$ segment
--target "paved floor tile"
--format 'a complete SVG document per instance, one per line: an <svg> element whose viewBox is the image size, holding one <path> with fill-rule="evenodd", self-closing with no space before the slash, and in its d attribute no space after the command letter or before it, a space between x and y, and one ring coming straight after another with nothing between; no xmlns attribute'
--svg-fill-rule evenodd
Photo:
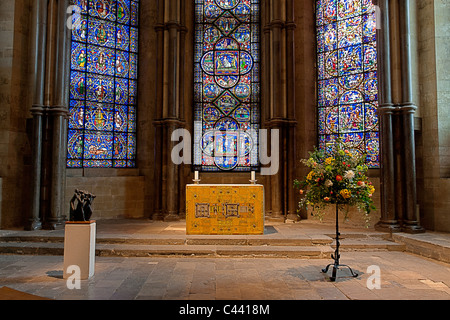
<svg viewBox="0 0 450 320"><path fill-rule="evenodd" d="M411 254L400 252L345 252L343 260L360 273L356 279L351 277L343 271L339 271L337 282L331 282L328 275L322 274L321 269L331 261L323 259L305 260L301 259L203 258L121 258L97 257L94 278L81 281L81 289L68 290L66 280L62 278L63 258L56 256L0 256L0 287L4 286L44 297L60 300L194 300L322 300L370 300L413 299L450 300L450 265ZM372 275L367 268L372 265L378 265L380 272L381 289L369 289L366 284Z"/></svg>

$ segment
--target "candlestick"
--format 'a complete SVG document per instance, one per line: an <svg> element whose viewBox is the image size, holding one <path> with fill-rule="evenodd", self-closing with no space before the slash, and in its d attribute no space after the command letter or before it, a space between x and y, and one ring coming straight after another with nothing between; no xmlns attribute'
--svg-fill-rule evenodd
<svg viewBox="0 0 450 320"><path fill-rule="evenodd" d="M251 173L251 181L250 179L251 184L256 184L256 173L257 172L253 171Z"/></svg>

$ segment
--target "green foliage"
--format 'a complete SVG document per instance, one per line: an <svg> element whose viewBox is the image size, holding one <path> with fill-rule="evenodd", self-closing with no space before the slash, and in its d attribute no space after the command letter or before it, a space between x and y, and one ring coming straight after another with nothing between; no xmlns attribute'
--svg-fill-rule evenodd
<svg viewBox="0 0 450 320"><path fill-rule="evenodd" d="M310 152L310 157L300 161L311 170L302 181L294 180L294 186L303 196L299 204L299 210L304 209L313 208L313 215L322 218L326 207L331 204L337 205L341 208L346 208L354 206L364 213L367 221L371 211L376 209L373 203L372 196L375 190L367 175L368 168L365 164L365 157L358 154L353 154L348 150L342 148L342 143L338 139L329 153L315 148L314 152Z"/></svg>

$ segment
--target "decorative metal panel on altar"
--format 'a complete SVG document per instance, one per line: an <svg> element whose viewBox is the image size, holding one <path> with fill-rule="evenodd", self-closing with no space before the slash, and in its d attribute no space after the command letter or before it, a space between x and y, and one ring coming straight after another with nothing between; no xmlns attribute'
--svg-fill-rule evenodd
<svg viewBox="0 0 450 320"><path fill-rule="evenodd" d="M187 185L186 194L186 231L188 235L260 235L264 234L264 189L263 185L199 185Z"/></svg>

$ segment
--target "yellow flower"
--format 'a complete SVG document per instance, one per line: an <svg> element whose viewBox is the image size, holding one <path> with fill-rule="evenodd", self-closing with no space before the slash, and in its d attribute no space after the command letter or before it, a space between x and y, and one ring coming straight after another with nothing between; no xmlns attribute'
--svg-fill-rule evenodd
<svg viewBox="0 0 450 320"><path fill-rule="evenodd" d="M369 185L368 190L370 194L373 194L375 191L375 187L373 185Z"/></svg>
<svg viewBox="0 0 450 320"><path fill-rule="evenodd" d="M312 180L313 178L314 173L312 170L307 176L307 180Z"/></svg>
<svg viewBox="0 0 450 320"><path fill-rule="evenodd" d="M330 157L326 159L325 162L328 166L330 163L331 165L332 161L334 161L334 158Z"/></svg>
<svg viewBox="0 0 450 320"><path fill-rule="evenodd" d="M348 189L344 189L340 191L341 196L345 199L347 199L351 197L351 193Z"/></svg>

